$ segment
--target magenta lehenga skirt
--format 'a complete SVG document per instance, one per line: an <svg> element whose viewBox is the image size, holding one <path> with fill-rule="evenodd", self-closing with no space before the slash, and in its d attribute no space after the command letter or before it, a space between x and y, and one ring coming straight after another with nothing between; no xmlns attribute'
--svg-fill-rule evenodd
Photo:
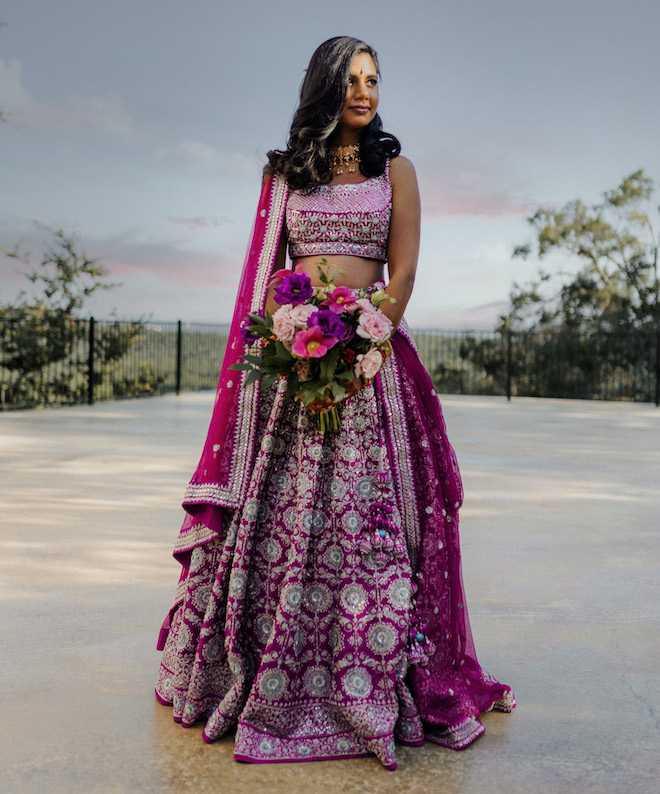
<svg viewBox="0 0 660 794"><path fill-rule="evenodd" d="M460 477L446 434L438 399L410 341L397 332L392 355L375 380L340 406L341 429L321 434L297 401L287 400L283 389L274 387L261 396L257 450L247 498L241 510L227 511L223 537L202 532L195 546L175 550L183 567L174 605L162 629L158 648L164 650L156 691L159 702L173 706L174 719L187 727L204 720L203 739L210 743L235 728L235 759L255 763L348 758L375 754L388 769L396 768L396 744L421 745L426 739L452 749L463 749L484 731L478 715L490 709L510 711L515 704L510 688L496 681L479 667L472 641L462 587L457 515L462 497Z"/></svg>

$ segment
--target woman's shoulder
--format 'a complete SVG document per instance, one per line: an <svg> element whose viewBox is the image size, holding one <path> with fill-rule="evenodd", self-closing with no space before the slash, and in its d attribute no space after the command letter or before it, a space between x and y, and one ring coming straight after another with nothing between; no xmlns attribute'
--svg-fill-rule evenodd
<svg viewBox="0 0 660 794"><path fill-rule="evenodd" d="M415 169L411 160L404 156L400 155L390 160L389 169L390 180L393 187L411 185L417 182Z"/></svg>

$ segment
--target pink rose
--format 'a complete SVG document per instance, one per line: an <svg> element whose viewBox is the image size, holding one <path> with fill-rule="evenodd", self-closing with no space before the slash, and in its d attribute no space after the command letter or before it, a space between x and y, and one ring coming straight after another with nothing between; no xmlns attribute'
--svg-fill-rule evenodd
<svg viewBox="0 0 660 794"><path fill-rule="evenodd" d="M273 315L273 330L277 338L284 343L290 342L293 338L296 330L291 314L292 304L283 304Z"/></svg>
<svg viewBox="0 0 660 794"><path fill-rule="evenodd" d="M301 358L320 358L330 349L336 345L338 341L336 337L328 337L324 335L322 330L318 326L314 326L306 330L297 331L292 347L292 352L297 356Z"/></svg>
<svg viewBox="0 0 660 794"><path fill-rule="evenodd" d="M357 356L357 363L354 370L357 377L361 375L370 380L377 374L381 367L383 362L383 357L380 351L376 348L372 348L366 353Z"/></svg>
<svg viewBox="0 0 660 794"><path fill-rule="evenodd" d="M370 298L360 298L355 302L358 307L365 313L371 313L376 311L378 309L371 302Z"/></svg>
<svg viewBox="0 0 660 794"><path fill-rule="evenodd" d="M292 308L290 312L290 316L293 323L297 326L302 328L306 328L309 317L318 310L317 307L311 304L301 304Z"/></svg>
<svg viewBox="0 0 660 794"><path fill-rule="evenodd" d="M379 309L373 308L373 310L368 312L364 312L360 315L356 331L359 336L378 344L386 340L391 334L393 329L393 325L387 316Z"/></svg>

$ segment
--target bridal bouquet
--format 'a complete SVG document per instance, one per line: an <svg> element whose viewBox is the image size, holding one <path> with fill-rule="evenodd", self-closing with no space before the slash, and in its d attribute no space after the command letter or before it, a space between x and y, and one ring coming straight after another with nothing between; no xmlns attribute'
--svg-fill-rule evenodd
<svg viewBox="0 0 660 794"><path fill-rule="evenodd" d="M381 288L369 296L366 288L355 290L333 284L334 270L330 276L328 263L323 258L316 267L322 286L314 287L306 272L279 270L274 277L279 280L274 297L280 307L272 315L267 309L264 316L251 313L243 321L241 332L245 342L252 346L259 338L264 340L263 346L243 355L241 362L232 365L232 369L247 371L246 385L260 379L267 388L280 377L287 377L287 396L298 398L315 417L320 430L337 429L340 424L336 405L355 393L375 376L391 352L390 336L393 330L392 322L378 307L385 300L392 300Z"/></svg>

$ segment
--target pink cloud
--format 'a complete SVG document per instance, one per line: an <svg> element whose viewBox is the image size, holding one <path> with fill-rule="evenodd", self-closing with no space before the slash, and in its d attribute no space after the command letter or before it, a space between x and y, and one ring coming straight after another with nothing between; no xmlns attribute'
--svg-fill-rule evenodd
<svg viewBox="0 0 660 794"><path fill-rule="evenodd" d="M492 142L488 146L481 136L475 133L475 137L464 139L450 135L443 149L424 151L417 165L422 201L423 215L428 218L449 217L463 217L499 219L528 215L537 206L529 198L524 180L516 176L516 165L504 162L500 154L492 152Z"/></svg>
<svg viewBox="0 0 660 794"><path fill-rule="evenodd" d="M504 191L490 188L487 184L478 181L472 185L469 180L454 177L449 179L421 180L421 187L424 216L428 218L449 217L474 217L498 219L528 215L535 209L536 204L516 197Z"/></svg>
<svg viewBox="0 0 660 794"><path fill-rule="evenodd" d="M18 110L15 117L20 126L36 129L68 130L86 126L92 126L120 137L132 137L135 132L133 120L125 108L120 98L114 95L74 96L55 102L33 103Z"/></svg>
<svg viewBox="0 0 660 794"><path fill-rule="evenodd" d="M127 235L108 239L86 240L86 248L91 255L98 257L108 269L112 279L127 280L127 284L133 275L151 273L161 280L177 287L236 288L242 265L242 253L233 255L231 251L201 251L189 250L174 242L160 241L146 242L132 239Z"/></svg>

